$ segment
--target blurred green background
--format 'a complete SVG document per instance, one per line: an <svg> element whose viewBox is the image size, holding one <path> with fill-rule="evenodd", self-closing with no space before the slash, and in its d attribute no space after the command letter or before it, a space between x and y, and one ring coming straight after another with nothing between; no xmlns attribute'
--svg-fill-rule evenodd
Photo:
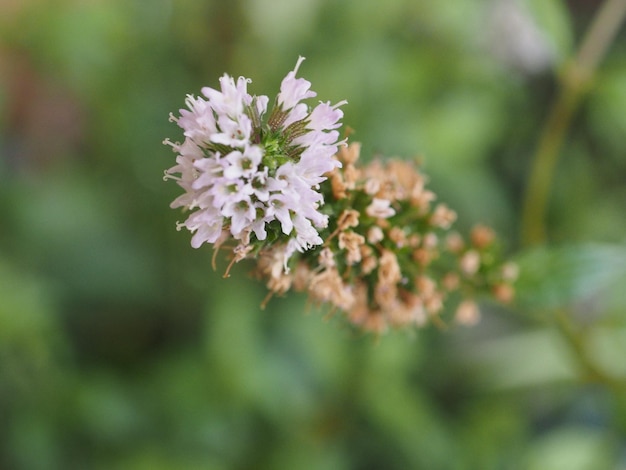
<svg viewBox="0 0 626 470"><path fill-rule="evenodd" d="M618 35L569 131L551 190L548 225L551 242L543 248L524 248L520 241L521 206L530 162L558 81L600 1L355 0L1 0L0 5L0 469L528 469L533 470L626 469L626 239L626 35ZM300 70L323 101L347 99L344 123L357 130L352 139L363 143L363 156L423 157L432 188L459 213L458 228L466 229L476 222L491 223L522 267L517 303L508 309L484 303L482 322L474 328L391 333L376 340L351 331L339 318L327 319L298 295L273 300L263 312L264 287L246 276L251 266L238 265L230 279L222 279L224 259L213 273L210 247L192 250L189 234L174 230L181 214L167 208L179 191L173 182L162 182L163 171L173 165L174 155L161 141L183 137L167 115L183 107L185 95L216 84L222 73L252 77L251 93L273 96L300 54L307 58Z"/></svg>

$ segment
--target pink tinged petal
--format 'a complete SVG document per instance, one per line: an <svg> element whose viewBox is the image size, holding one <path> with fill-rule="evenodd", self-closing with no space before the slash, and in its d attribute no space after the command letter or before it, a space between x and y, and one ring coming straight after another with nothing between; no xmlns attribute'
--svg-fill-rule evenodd
<svg viewBox="0 0 626 470"><path fill-rule="evenodd" d="M285 247L283 255L283 265L285 273L289 273L288 263L292 255L295 253L299 246L297 240L293 238L291 238Z"/></svg>
<svg viewBox="0 0 626 470"><path fill-rule="evenodd" d="M323 200L323 195L312 188L300 178L294 178L290 181L290 185L280 193L285 197L285 202L292 211L296 212L300 212L306 215L310 208L316 209Z"/></svg>
<svg viewBox="0 0 626 470"><path fill-rule="evenodd" d="M263 206L259 204L256 204L256 208L257 214L256 218L250 226L251 229L255 234L258 240L265 240L267 237L267 233L265 228L266 224L266 219L263 213Z"/></svg>
<svg viewBox="0 0 626 470"><path fill-rule="evenodd" d="M250 181L246 186L250 188L250 195L254 194L259 201L266 202L270 196L270 192L278 190L285 185L278 185L276 179L272 177L268 177L268 170L265 166L262 171L258 171L250 177Z"/></svg>
<svg viewBox="0 0 626 470"><path fill-rule="evenodd" d="M268 177L266 182L266 186L267 190L272 192L276 191L280 191L284 190L287 186L287 182L284 180L279 179L272 177Z"/></svg>
<svg viewBox="0 0 626 470"><path fill-rule="evenodd" d="M246 147L244 152L245 156L251 160L255 166L258 166L262 159L264 153L262 148L257 145L251 145Z"/></svg>
<svg viewBox="0 0 626 470"><path fill-rule="evenodd" d="M216 121L213 115L212 110L208 109L207 112L200 115L196 117L196 123L201 131L200 135L196 137L202 136L205 141L209 139L209 136L217 131Z"/></svg>
<svg viewBox="0 0 626 470"><path fill-rule="evenodd" d="M192 247L197 248L203 243L213 243L221 236L223 219L219 214L211 210L197 211L187 219L183 225L187 227L190 231L195 232L191 242Z"/></svg>
<svg viewBox="0 0 626 470"><path fill-rule="evenodd" d="M186 96L185 103L187 106L188 110L184 109L180 109L181 117L175 121L181 126L180 120L184 118L192 118L206 115L210 115L211 109L209 102L199 97L190 94Z"/></svg>
<svg viewBox="0 0 626 470"><path fill-rule="evenodd" d="M213 196L207 191L198 191L193 195L195 196L191 205L190 208L197 207L203 210L208 209L214 211L215 209L213 205Z"/></svg>
<svg viewBox="0 0 626 470"><path fill-rule="evenodd" d="M219 152L218 152L213 155L214 158L202 158L194 161L193 165L197 170L208 173L217 173L223 171L223 165L220 161L221 156Z"/></svg>
<svg viewBox="0 0 626 470"><path fill-rule="evenodd" d="M207 86L208 87L202 87L201 90L202 94L208 98L210 103L211 102L221 101L222 97L221 96L221 92L217 90Z"/></svg>
<svg viewBox="0 0 626 470"><path fill-rule="evenodd" d="M245 105L250 105L252 101L252 96L247 93L247 85L252 82L252 80L244 77L240 76L237 81L237 91L239 95L242 99Z"/></svg>
<svg viewBox="0 0 626 470"><path fill-rule="evenodd" d="M296 240L298 244L298 251L304 251L316 245L321 245L323 241L309 220L296 213L294 220L294 226L296 230Z"/></svg>
<svg viewBox="0 0 626 470"><path fill-rule="evenodd" d="M305 58L300 56L293 71L289 72L282 82L280 92L277 98L278 103L284 111L292 109L299 101L316 96L316 93L310 90L311 83L304 79L295 77L300 65Z"/></svg>
<svg viewBox="0 0 626 470"><path fill-rule="evenodd" d="M173 208L184 207L188 207L193 203L194 195L189 193L184 193L176 198L170 205L170 208L175 209Z"/></svg>
<svg viewBox="0 0 626 470"><path fill-rule="evenodd" d="M337 131L324 132L312 130L292 140L292 144L300 146L315 147L320 147L330 145L336 145L339 134ZM335 151L333 154L337 152Z"/></svg>
<svg viewBox="0 0 626 470"><path fill-rule="evenodd" d="M240 151L234 151L230 153L224 158L231 164L224 169L224 177L230 180L234 180L242 177L244 171L242 165L243 155Z"/></svg>
<svg viewBox="0 0 626 470"><path fill-rule="evenodd" d="M208 187L214 185L215 177L209 173L202 173L198 178L193 181L191 185L191 189L196 190L201 190Z"/></svg>
<svg viewBox="0 0 626 470"><path fill-rule="evenodd" d="M287 182L293 177L297 176L294 163L288 162L279 167L276 171L276 176L278 181L282 181Z"/></svg>
<svg viewBox="0 0 626 470"><path fill-rule="evenodd" d="M291 161L278 168L276 175L279 181L286 183L286 187L280 191L284 194L292 196L295 205L305 194L310 195L314 194L317 200L321 200L323 196L312 189L313 184L308 177L310 176L321 181L325 179L313 174L309 175L307 171L307 162L294 164ZM317 164L314 162L309 162L313 165Z"/></svg>
<svg viewBox="0 0 626 470"><path fill-rule="evenodd" d="M196 199L196 193L192 191L186 189L184 193L175 198L170 204L170 208L175 208L182 207L186 209L190 209L194 206Z"/></svg>
<svg viewBox="0 0 626 470"><path fill-rule="evenodd" d="M185 135L191 137L195 137L194 133L203 134L207 135L216 131L216 122L211 108L206 102L206 106L197 107L190 112L181 109L181 117L178 121L178 125L182 127L185 131Z"/></svg>
<svg viewBox="0 0 626 470"><path fill-rule="evenodd" d="M296 171L298 176L305 181L308 186L314 186L327 179L325 174L331 171L335 168L339 166L339 161L329 157L326 158L307 149L303 153L300 160L296 165Z"/></svg>
<svg viewBox="0 0 626 470"><path fill-rule="evenodd" d="M344 100L331 107L330 102L322 102L315 107L311 113L309 119L309 123L307 124L307 128L315 130L326 130L335 129L341 126L340 120L343 116L343 111L337 108L348 102Z"/></svg>
<svg viewBox="0 0 626 470"><path fill-rule="evenodd" d="M328 223L328 216L321 213L317 210L317 203L313 203L311 204L303 205L299 213L303 216L310 220L314 226L319 228L323 228L327 227Z"/></svg>
<svg viewBox="0 0 626 470"><path fill-rule="evenodd" d="M222 225L221 223L217 224L217 223L211 226L204 225L199 228L193 236L191 240L191 246L194 248L198 248L204 243L214 243L219 237L221 233Z"/></svg>
<svg viewBox="0 0 626 470"><path fill-rule="evenodd" d="M234 199L226 203L222 209L222 214L227 217L231 217L231 232L233 236L237 236L255 219L256 211L250 200L243 195L239 194L237 199Z"/></svg>
<svg viewBox="0 0 626 470"><path fill-rule="evenodd" d="M186 139L182 145L178 146L177 150L181 155L189 158L193 160L199 159L205 157L200 147L196 143L189 139Z"/></svg>
<svg viewBox="0 0 626 470"><path fill-rule="evenodd" d="M248 182L243 185L239 191L241 195L244 195L246 199L249 199L249 195L250 196L254 194L254 188L252 188L251 184Z"/></svg>
<svg viewBox="0 0 626 470"><path fill-rule="evenodd" d="M309 110L307 105L303 103L299 103L292 108L288 113L282 125L282 128L285 129L290 125L295 122L305 119L308 114L309 114Z"/></svg>
<svg viewBox="0 0 626 470"><path fill-rule="evenodd" d="M225 74L219 79L222 99L225 103L236 104L238 108L241 103L243 94L246 94L246 81L239 78L236 85L233 77L231 77L227 74Z"/></svg>
<svg viewBox="0 0 626 470"><path fill-rule="evenodd" d="M211 186L220 178L223 171L223 166L218 160L210 158L202 158L194 162L194 169L196 172L196 177L191 186L193 189L197 190Z"/></svg>
<svg viewBox="0 0 626 470"><path fill-rule="evenodd" d="M323 195L303 183L301 179L294 179L291 183L298 182L301 184L294 184L287 190L283 191L281 195L284 202L291 211L292 214L298 214L303 217L308 219L317 227L326 227L328 223L328 218L317 210L320 205L323 204Z"/></svg>
<svg viewBox="0 0 626 470"><path fill-rule="evenodd" d="M228 146L241 148L249 142L252 131L252 123L249 117L243 114L241 114L236 120L224 115L220 116L219 121L219 128L220 132L210 135L210 141L215 143L227 145Z"/></svg>
<svg viewBox="0 0 626 470"><path fill-rule="evenodd" d="M208 98L211 105L217 114L225 114L231 117L235 117L241 115L245 106L251 103L252 98L246 91L248 80L243 77L239 78L236 84L233 78L226 74L219 79L220 83L221 91L216 90L209 87L205 87L201 89L202 93Z"/></svg>
<svg viewBox="0 0 626 470"><path fill-rule="evenodd" d="M250 223L250 219L246 217L244 213L235 212L231 218L231 231L232 235L236 237L241 234L244 229Z"/></svg>
<svg viewBox="0 0 626 470"><path fill-rule="evenodd" d="M314 225L319 228L324 228L328 227L329 217L326 215L319 213L320 215L319 222L316 222L316 221L312 219L314 221Z"/></svg>
<svg viewBox="0 0 626 470"><path fill-rule="evenodd" d="M302 209L301 214L303 216L310 220L313 225L317 228L326 228L328 225L328 216L323 214L316 210L317 206L316 205L306 206L307 207Z"/></svg>
<svg viewBox="0 0 626 470"><path fill-rule="evenodd" d="M213 197L212 205L216 208L220 209L225 205L234 201L237 201L241 199L242 190L243 186L243 182L239 180L237 181L233 181L226 178L219 178L214 181L213 186L206 191Z"/></svg>
<svg viewBox="0 0 626 470"><path fill-rule="evenodd" d="M265 221L261 220L259 220L254 222L251 226L252 231L254 232L256 237L259 241L264 241L267 237L267 233L265 229Z"/></svg>
<svg viewBox="0 0 626 470"><path fill-rule="evenodd" d="M271 196L268 204L268 208L266 212L268 216L277 219L281 224L281 228L284 234L290 234L293 229L293 223L289 209L289 205L286 203L284 195L280 194Z"/></svg>
<svg viewBox="0 0 626 470"><path fill-rule="evenodd" d="M266 202L269 200L270 194L269 190L264 186L259 183L254 182L247 184L243 189L250 192L247 194L254 195L260 202Z"/></svg>
<svg viewBox="0 0 626 470"><path fill-rule="evenodd" d="M183 155L179 155L176 159L177 164L173 167L167 170L165 174L165 179L169 179L169 178L177 180L179 185L188 189L197 177L198 173L194 166L194 160ZM178 174L181 176L174 176Z"/></svg>
<svg viewBox="0 0 626 470"><path fill-rule="evenodd" d="M239 151L234 151L228 154L225 159L230 165L224 169L224 177L231 179L235 179L243 177L248 178L252 177L257 171L258 166L262 158L262 150L257 146L246 147L243 153Z"/></svg>
<svg viewBox="0 0 626 470"><path fill-rule="evenodd" d="M191 95L187 96L186 103L190 110L181 109L179 118L174 118L177 123L184 131L185 136L199 143L208 140L209 136L216 131L216 125L212 110L209 103L199 98L195 98Z"/></svg>
<svg viewBox="0 0 626 470"><path fill-rule="evenodd" d="M256 96L256 110L259 116L263 116L267 111L267 107L269 100L268 96L262 95L260 96Z"/></svg>

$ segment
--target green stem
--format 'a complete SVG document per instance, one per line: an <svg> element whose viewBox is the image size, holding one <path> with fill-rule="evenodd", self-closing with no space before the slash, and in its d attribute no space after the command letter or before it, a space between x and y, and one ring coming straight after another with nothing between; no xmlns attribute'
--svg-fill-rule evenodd
<svg viewBox="0 0 626 470"><path fill-rule="evenodd" d="M590 84L600 61L604 57L626 14L626 0L606 0L596 15L584 38L577 55L566 69L561 81L561 89L557 99L551 108L534 156L524 202L522 217L522 242L527 245L540 244L546 241L546 232L545 223L550 186L554 177L554 170L569 126L580 103L590 88Z"/></svg>
<svg viewBox="0 0 626 470"><path fill-rule="evenodd" d="M602 384L613 391L619 396L626 392L626 381L611 375L598 366L589 353L587 330L576 328L565 311L560 310L555 313L556 323L561 334L581 369L583 382L590 383L597 383Z"/></svg>

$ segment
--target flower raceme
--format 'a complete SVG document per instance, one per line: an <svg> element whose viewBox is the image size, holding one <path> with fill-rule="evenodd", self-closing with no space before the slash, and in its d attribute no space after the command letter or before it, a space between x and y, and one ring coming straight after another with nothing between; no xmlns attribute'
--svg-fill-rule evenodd
<svg viewBox="0 0 626 470"><path fill-rule="evenodd" d="M343 101L333 105L323 101L311 109L303 101L316 96L309 81L296 76L303 59L299 58L294 69L284 78L272 109L268 111L268 96L251 96L246 89L251 80L224 75L220 80L220 89L202 88L202 97L188 96L179 117L170 116L184 131L183 143L166 142L177 154L175 166L166 171L166 179L174 179L184 191L170 206L188 209L189 217L177 226L193 231L192 246L196 248L207 242L218 249L228 240L235 239L231 264L250 257L256 260L255 274L266 282L270 296L284 294L291 289L308 293L311 299L343 313L348 321L362 330L380 333L390 328L421 326L429 322L440 323L445 304L456 308L455 321L464 324L475 324L480 314L474 297L486 293L503 302L512 300L516 266L499 263L495 235L489 227L479 225L473 229L467 242L451 228L457 214L442 203L434 204L436 195L425 187L426 178L413 163L391 159L359 166L360 144L338 140Z"/></svg>
<svg viewBox="0 0 626 470"><path fill-rule="evenodd" d="M336 216L331 218L328 228L323 231L324 246L296 257L295 268L288 273L280 268L281 253L285 246L278 244L261 252L257 268L257 275L266 281L270 293L283 294L290 289L306 292L313 301L342 312L348 321L362 330L380 333L390 328L420 327L428 323L444 324L440 317L446 307L455 309L454 321L461 324L473 324L478 321L480 314L475 298L486 293L502 302L510 301L513 295L512 284L517 274L514 264L499 264L498 247L494 232L483 224L473 227L468 241L451 229L457 214L442 203L433 204L437 196L425 186L426 178L413 162L390 160L384 163L377 160L358 167L360 147L356 142L339 150L336 156L343 165L331 171L328 182L321 185L326 205Z"/></svg>
<svg viewBox="0 0 626 470"><path fill-rule="evenodd" d="M178 154L175 166L166 171L166 177L177 181L185 192L171 204L172 208L183 207L190 212L188 218L178 225L193 232L192 246L198 248L204 243L219 245L230 236L238 241L239 259L278 238L287 242L283 263L285 267L294 251L304 251L324 243L318 231L328 226L328 216L319 211L324 199L318 189L328 173L341 163L333 157L340 145L338 128L343 114L340 108L346 101L332 105L328 102L321 102L311 110L303 101L316 96L310 82L295 76L304 58L300 57L295 67L283 80L273 108L268 112L269 97L250 95L246 89L251 80L241 77L236 80L225 74L220 80L220 89L202 88L202 97L187 96L187 109L181 109L179 117L169 116L184 130L184 143L165 142Z"/></svg>

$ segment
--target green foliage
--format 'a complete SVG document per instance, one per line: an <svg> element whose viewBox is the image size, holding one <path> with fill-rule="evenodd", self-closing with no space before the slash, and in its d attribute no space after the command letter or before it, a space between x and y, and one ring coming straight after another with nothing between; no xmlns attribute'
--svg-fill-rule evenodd
<svg viewBox="0 0 626 470"><path fill-rule="evenodd" d="M20 469L108 468L142 469L321 468L452 469L605 469L623 467L626 432L625 368L626 278L624 163L624 37L619 37L601 69L567 139L550 200L550 245L532 250L518 246L519 209L529 161L555 89L555 70L574 53L590 13L584 2L532 1L527 6L557 51L557 63L533 74L501 61L489 51L488 5L465 0L443 2L331 0L93 1L3 2L0 12L0 467ZM177 188L162 182L163 170L173 165L171 150L160 143L178 131L167 115L183 106L184 95L216 84L222 73L252 77L251 93L272 95L299 55L308 57L301 70L325 101L347 100L345 122L355 129L354 140L363 142L363 159L381 155L422 158L432 189L458 213L460 230L480 221L493 225L520 266L517 300L509 309L482 304L483 322L472 328L428 329L374 339L356 333L299 297L275 298L261 311L265 289L246 276L250 266L239 265L223 280L224 261L212 272L210 249L192 250L188 234L175 231L176 213L168 208Z"/></svg>
<svg viewBox="0 0 626 470"><path fill-rule="evenodd" d="M548 310L587 303L591 310L604 312L606 303L617 287L620 291L626 280L626 246L594 243L588 243L557 247L544 247L523 253L517 260L522 274L517 286L519 290L518 298L519 304L527 308Z"/></svg>

